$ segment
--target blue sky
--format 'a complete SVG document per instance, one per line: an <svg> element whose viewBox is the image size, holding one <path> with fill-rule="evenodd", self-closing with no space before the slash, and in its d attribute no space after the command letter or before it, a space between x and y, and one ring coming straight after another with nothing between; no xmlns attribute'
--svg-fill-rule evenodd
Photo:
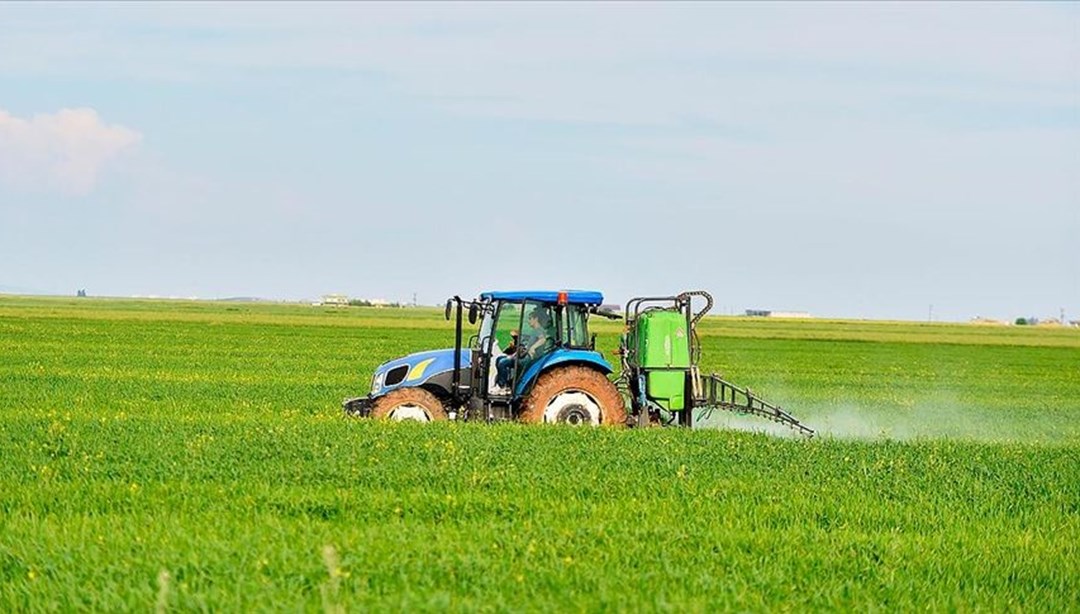
<svg viewBox="0 0 1080 614"><path fill-rule="evenodd" d="M578 287L601 289L613 300L692 288L712 290L722 313L752 308L808 311L821 316L925 319L932 303L936 319L1080 315L1080 11L1074 3L882 3L318 4L0 4L0 291L216 297L249 296L296 299L334 292L430 303L491 288Z"/></svg>

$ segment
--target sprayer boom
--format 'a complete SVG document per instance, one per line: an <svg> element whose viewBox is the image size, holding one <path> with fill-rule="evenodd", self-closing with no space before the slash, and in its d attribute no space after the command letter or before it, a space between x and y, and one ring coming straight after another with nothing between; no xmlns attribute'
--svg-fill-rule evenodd
<svg viewBox="0 0 1080 614"><path fill-rule="evenodd" d="M695 407L703 411L706 417L710 416L713 410L718 409L735 413L758 416L787 426L806 437L813 437L814 431L802 423L780 407L767 402L755 396L749 389L740 387L724 380L718 374L695 377L697 384L694 391Z"/></svg>

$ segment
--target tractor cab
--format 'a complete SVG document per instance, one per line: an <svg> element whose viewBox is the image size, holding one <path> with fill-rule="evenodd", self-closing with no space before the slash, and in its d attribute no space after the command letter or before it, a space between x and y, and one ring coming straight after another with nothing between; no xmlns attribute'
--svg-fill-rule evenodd
<svg viewBox="0 0 1080 614"><path fill-rule="evenodd" d="M471 358L471 392L473 397L501 403L510 403L526 394L539 373L549 367L568 362L577 361L593 365L605 373L611 373L611 365L594 349L594 340L588 332L588 313L602 302L602 295L597 292L569 291L522 291L518 292L487 292L479 297L479 312L483 314L478 333L470 340Z"/></svg>

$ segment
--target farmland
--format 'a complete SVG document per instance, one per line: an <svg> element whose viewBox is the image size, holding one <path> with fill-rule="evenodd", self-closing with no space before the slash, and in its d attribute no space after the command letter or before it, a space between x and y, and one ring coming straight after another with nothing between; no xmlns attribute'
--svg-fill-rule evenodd
<svg viewBox="0 0 1080 614"><path fill-rule="evenodd" d="M270 609L637 610L789 609L1077 610L1080 600L1080 330L869 322L708 319L701 328L705 367L751 387L824 433L814 441L719 429L622 431L470 424L394 425L343 419L340 398L364 392L373 367L389 357L450 343L451 329L435 310L322 309L280 305L0 297L0 610ZM597 322L601 349L614 349L619 325Z"/></svg>

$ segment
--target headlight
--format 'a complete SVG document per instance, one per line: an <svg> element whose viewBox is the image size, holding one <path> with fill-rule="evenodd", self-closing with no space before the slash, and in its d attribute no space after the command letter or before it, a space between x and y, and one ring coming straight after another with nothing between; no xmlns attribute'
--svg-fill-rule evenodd
<svg viewBox="0 0 1080 614"><path fill-rule="evenodd" d="M373 395L379 393L382 389L385 372L379 373L374 376L372 381L371 392Z"/></svg>

